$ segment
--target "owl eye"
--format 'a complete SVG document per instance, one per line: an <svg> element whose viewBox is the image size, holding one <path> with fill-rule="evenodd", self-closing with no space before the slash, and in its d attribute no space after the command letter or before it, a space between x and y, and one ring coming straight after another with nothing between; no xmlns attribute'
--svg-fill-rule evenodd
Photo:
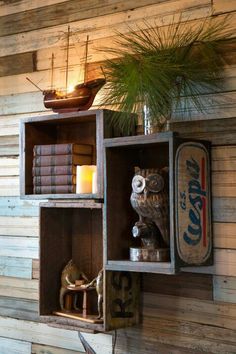
<svg viewBox="0 0 236 354"><path fill-rule="evenodd" d="M162 176L158 174L150 174L146 179L146 185L149 191L156 193L160 192L164 187L164 180Z"/></svg>
<svg viewBox="0 0 236 354"><path fill-rule="evenodd" d="M132 188L135 193L142 193L144 189L146 184L145 179L145 178L139 175L135 175L132 180Z"/></svg>

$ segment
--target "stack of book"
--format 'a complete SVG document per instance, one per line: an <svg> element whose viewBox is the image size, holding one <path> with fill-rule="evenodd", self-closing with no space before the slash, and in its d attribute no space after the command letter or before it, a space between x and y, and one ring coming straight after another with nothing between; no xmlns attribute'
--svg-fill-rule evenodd
<svg viewBox="0 0 236 354"><path fill-rule="evenodd" d="M75 193L76 191L76 165L91 165L92 161L92 145L68 143L70 144L67 144L35 145L33 149L33 167L32 171L33 179L33 190L34 194Z"/></svg>

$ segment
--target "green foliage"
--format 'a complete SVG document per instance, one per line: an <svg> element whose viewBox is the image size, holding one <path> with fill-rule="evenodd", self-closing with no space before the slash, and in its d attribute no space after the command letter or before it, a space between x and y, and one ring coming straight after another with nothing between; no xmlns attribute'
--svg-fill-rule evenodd
<svg viewBox="0 0 236 354"><path fill-rule="evenodd" d="M115 105L118 111L128 112L126 115L115 114L113 121L124 131L129 131L130 125L129 112L139 113L141 106L146 105L149 109L153 122L163 124L163 118L170 119L173 111L180 109L185 114L191 107L202 112L206 111L204 96L205 92L217 92L221 86L219 78L224 64L223 54L221 48L225 40L229 38L231 34L227 24L228 19L218 20L206 20L197 25L190 22L183 23L180 15L177 20L173 18L172 23L164 27L157 26L153 27L148 23L144 22L145 30L140 27L134 29L129 27L129 34L118 33L115 49L104 48L104 52L114 55L117 59L107 60L103 68L107 81L106 88L102 104Z"/></svg>

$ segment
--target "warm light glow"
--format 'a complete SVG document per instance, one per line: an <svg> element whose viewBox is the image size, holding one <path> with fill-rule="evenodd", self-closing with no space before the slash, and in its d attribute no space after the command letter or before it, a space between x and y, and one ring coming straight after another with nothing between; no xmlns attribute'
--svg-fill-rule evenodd
<svg viewBox="0 0 236 354"><path fill-rule="evenodd" d="M67 89L67 93L69 93L73 92L74 88L74 85L72 84L70 84Z"/></svg>
<svg viewBox="0 0 236 354"><path fill-rule="evenodd" d="M96 170L96 166L92 165L84 165L82 166L77 166L76 185L76 193L81 194L85 194L96 193L97 188L95 182L97 180L96 176L92 176Z"/></svg>

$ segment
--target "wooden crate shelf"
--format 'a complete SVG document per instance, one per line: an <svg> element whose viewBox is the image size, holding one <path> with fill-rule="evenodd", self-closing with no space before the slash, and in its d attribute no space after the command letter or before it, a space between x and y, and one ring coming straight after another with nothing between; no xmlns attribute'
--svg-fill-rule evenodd
<svg viewBox="0 0 236 354"><path fill-rule="evenodd" d="M108 110L91 110L87 111L63 114L56 114L45 116L39 116L25 119L21 121L20 126L20 194L22 198L37 199L103 199L103 155L102 151L103 145L103 139L119 135L119 132L115 131L111 127L109 123L113 112ZM93 147L92 164L97 166L97 194L78 194L74 193L62 194L33 194L33 178L32 174L33 158L33 149L34 145L58 144L67 143L88 144Z"/></svg>
<svg viewBox="0 0 236 354"><path fill-rule="evenodd" d="M188 142L178 137L178 135L172 132L167 132L143 136L109 139L104 139L105 153L105 233L105 252L104 256L105 268L108 270L126 270L134 272L144 272L168 274L174 274L178 272L181 266L187 266L193 260L187 258L189 254L197 254L203 250L188 246L185 260L180 253L179 239L183 236L178 234L181 217L176 216L180 208L179 194L181 194L177 189L179 163L177 160L179 148L185 147L185 151L194 146L197 152L202 149L207 153L207 143L203 142ZM141 247L141 241L132 237L132 228L139 218L137 213L133 209L130 202L130 198L132 190L131 182L134 175L136 165L142 169L162 168L167 166L168 170L169 216L168 220L170 241L169 250L169 259L165 262L148 262L130 261L129 254L130 247ZM211 256L212 252L210 218L210 214L204 214L209 220L206 237L209 239L209 251L201 264L201 259L197 265L212 264L212 260ZM184 222L190 222L188 213L189 208L193 208L192 213L196 212L196 219L198 213L203 213L194 205L190 205L188 191L186 191L187 205ZM187 167L188 162L185 158L186 155L191 164L191 155L186 154L181 160L180 165L185 171L184 181L191 177ZM206 170L209 166L209 158L204 166ZM206 198L210 199L210 192L208 188ZM195 244L195 240L191 240L192 244ZM195 180L194 183L201 183ZM188 188L187 184L184 188Z"/></svg>
<svg viewBox="0 0 236 354"><path fill-rule="evenodd" d="M81 329L97 332L102 332L111 329L128 326L137 323L139 319L139 308L138 304L139 292L138 276L125 272L117 272L104 271L104 312L103 321L97 319L98 312L97 307L97 294L95 290L90 292L88 303L90 306L90 313L84 315L84 312L76 313L72 310L64 313L60 308L59 297L61 282L61 274L64 267L71 258L76 264L86 275L90 280L94 279L103 267L103 204L95 201L60 201L52 201L40 204L40 301L39 312L41 320L51 325L77 330ZM128 308L119 307L119 303L124 303L127 297L132 300ZM79 307L84 308L83 297L79 297ZM128 316L124 313L128 311Z"/></svg>

